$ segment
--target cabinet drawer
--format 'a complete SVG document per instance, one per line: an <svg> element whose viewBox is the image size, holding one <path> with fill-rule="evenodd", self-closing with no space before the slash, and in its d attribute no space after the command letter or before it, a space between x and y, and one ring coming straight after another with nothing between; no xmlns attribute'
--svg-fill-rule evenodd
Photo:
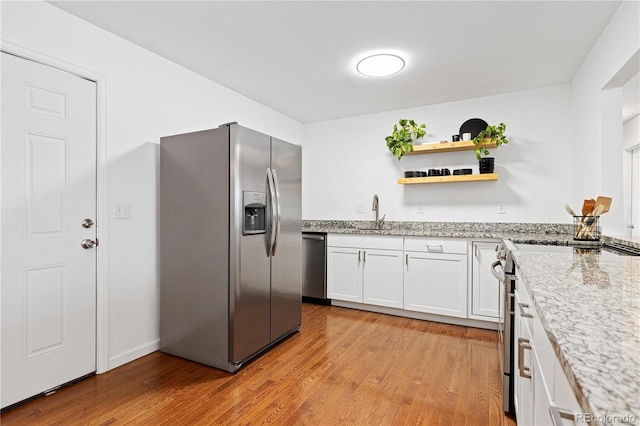
<svg viewBox="0 0 640 426"><path fill-rule="evenodd" d="M404 247L405 251L412 251L436 253L444 253L467 254L467 239L443 238L408 237L405 237Z"/></svg>
<svg viewBox="0 0 640 426"><path fill-rule="evenodd" d="M389 236L350 235L336 234L329 234L327 237L327 245L334 247L344 247L365 248L387 250L402 250L403 246L403 237Z"/></svg>

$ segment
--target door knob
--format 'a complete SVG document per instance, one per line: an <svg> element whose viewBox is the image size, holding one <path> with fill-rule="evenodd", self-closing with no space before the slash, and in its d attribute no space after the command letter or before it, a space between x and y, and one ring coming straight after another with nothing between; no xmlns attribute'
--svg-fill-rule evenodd
<svg viewBox="0 0 640 426"><path fill-rule="evenodd" d="M83 228L91 228L94 224L94 223L91 219L87 218L82 221L81 224Z"/></svg>
<svg viewBox="0 0 640 426"><path fill-rule="evenodd" d="M83 239L81 242L81 246L85 249L89 249L94 247L98 245L97 241L94 241L90 239Z"/></svg>

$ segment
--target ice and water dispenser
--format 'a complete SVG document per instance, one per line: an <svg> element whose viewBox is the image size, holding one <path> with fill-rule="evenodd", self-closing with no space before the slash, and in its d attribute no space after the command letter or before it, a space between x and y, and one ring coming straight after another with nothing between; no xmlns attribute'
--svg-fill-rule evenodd
<svg viewBox="0 0 640 426"><path fill-rule="evenodd" d="M266 192L256 192L244 191L243 194L244 218L243 223L243 235L260 234L266 232Z"/></svg>

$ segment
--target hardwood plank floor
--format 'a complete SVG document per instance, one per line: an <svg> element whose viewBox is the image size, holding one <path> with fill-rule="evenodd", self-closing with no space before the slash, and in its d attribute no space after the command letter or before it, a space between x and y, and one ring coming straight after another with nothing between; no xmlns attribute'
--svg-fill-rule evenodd
<svg viewBox="0 0 640 426"><path fill-rule="evenodd" d="M496 332L319 305L303 304L303 324L301 330L233 375L216 369L158 352L149 355L101 375L90 378L50 395L4 413L0 418L1 425L101 425L124 424L160 425L242 425L246 424L301 425L515 425L514 420L504 414L501 408L501 376L499 371Z"/></svg>

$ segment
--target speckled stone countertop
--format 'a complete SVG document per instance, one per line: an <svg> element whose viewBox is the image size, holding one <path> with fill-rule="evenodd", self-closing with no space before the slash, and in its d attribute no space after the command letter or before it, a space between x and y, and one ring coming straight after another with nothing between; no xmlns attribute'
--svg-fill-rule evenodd
<svg viewBox="0 0 640 426"><path fill-rule="evenodd" d="M372 230L374 221L346 221L304 220L303 225L303 232L318 232L339 234L417 236L471 238L509 239L516 243L544 244L555 245L568 245L573 242L572 237L572 225L562 224L512 223L441 222L386 222L381 230Z"/></svg>
<svg viewBox="0 0 640 426"><path fill-rule="evenodd" d="M640 257L622 256L603 251L597 254L569 250L565 253L555 253L531 251L519 251L515 253L516 263L556 354L584 412L592 414L597 423L608 424L640 424Z"/></svg>

